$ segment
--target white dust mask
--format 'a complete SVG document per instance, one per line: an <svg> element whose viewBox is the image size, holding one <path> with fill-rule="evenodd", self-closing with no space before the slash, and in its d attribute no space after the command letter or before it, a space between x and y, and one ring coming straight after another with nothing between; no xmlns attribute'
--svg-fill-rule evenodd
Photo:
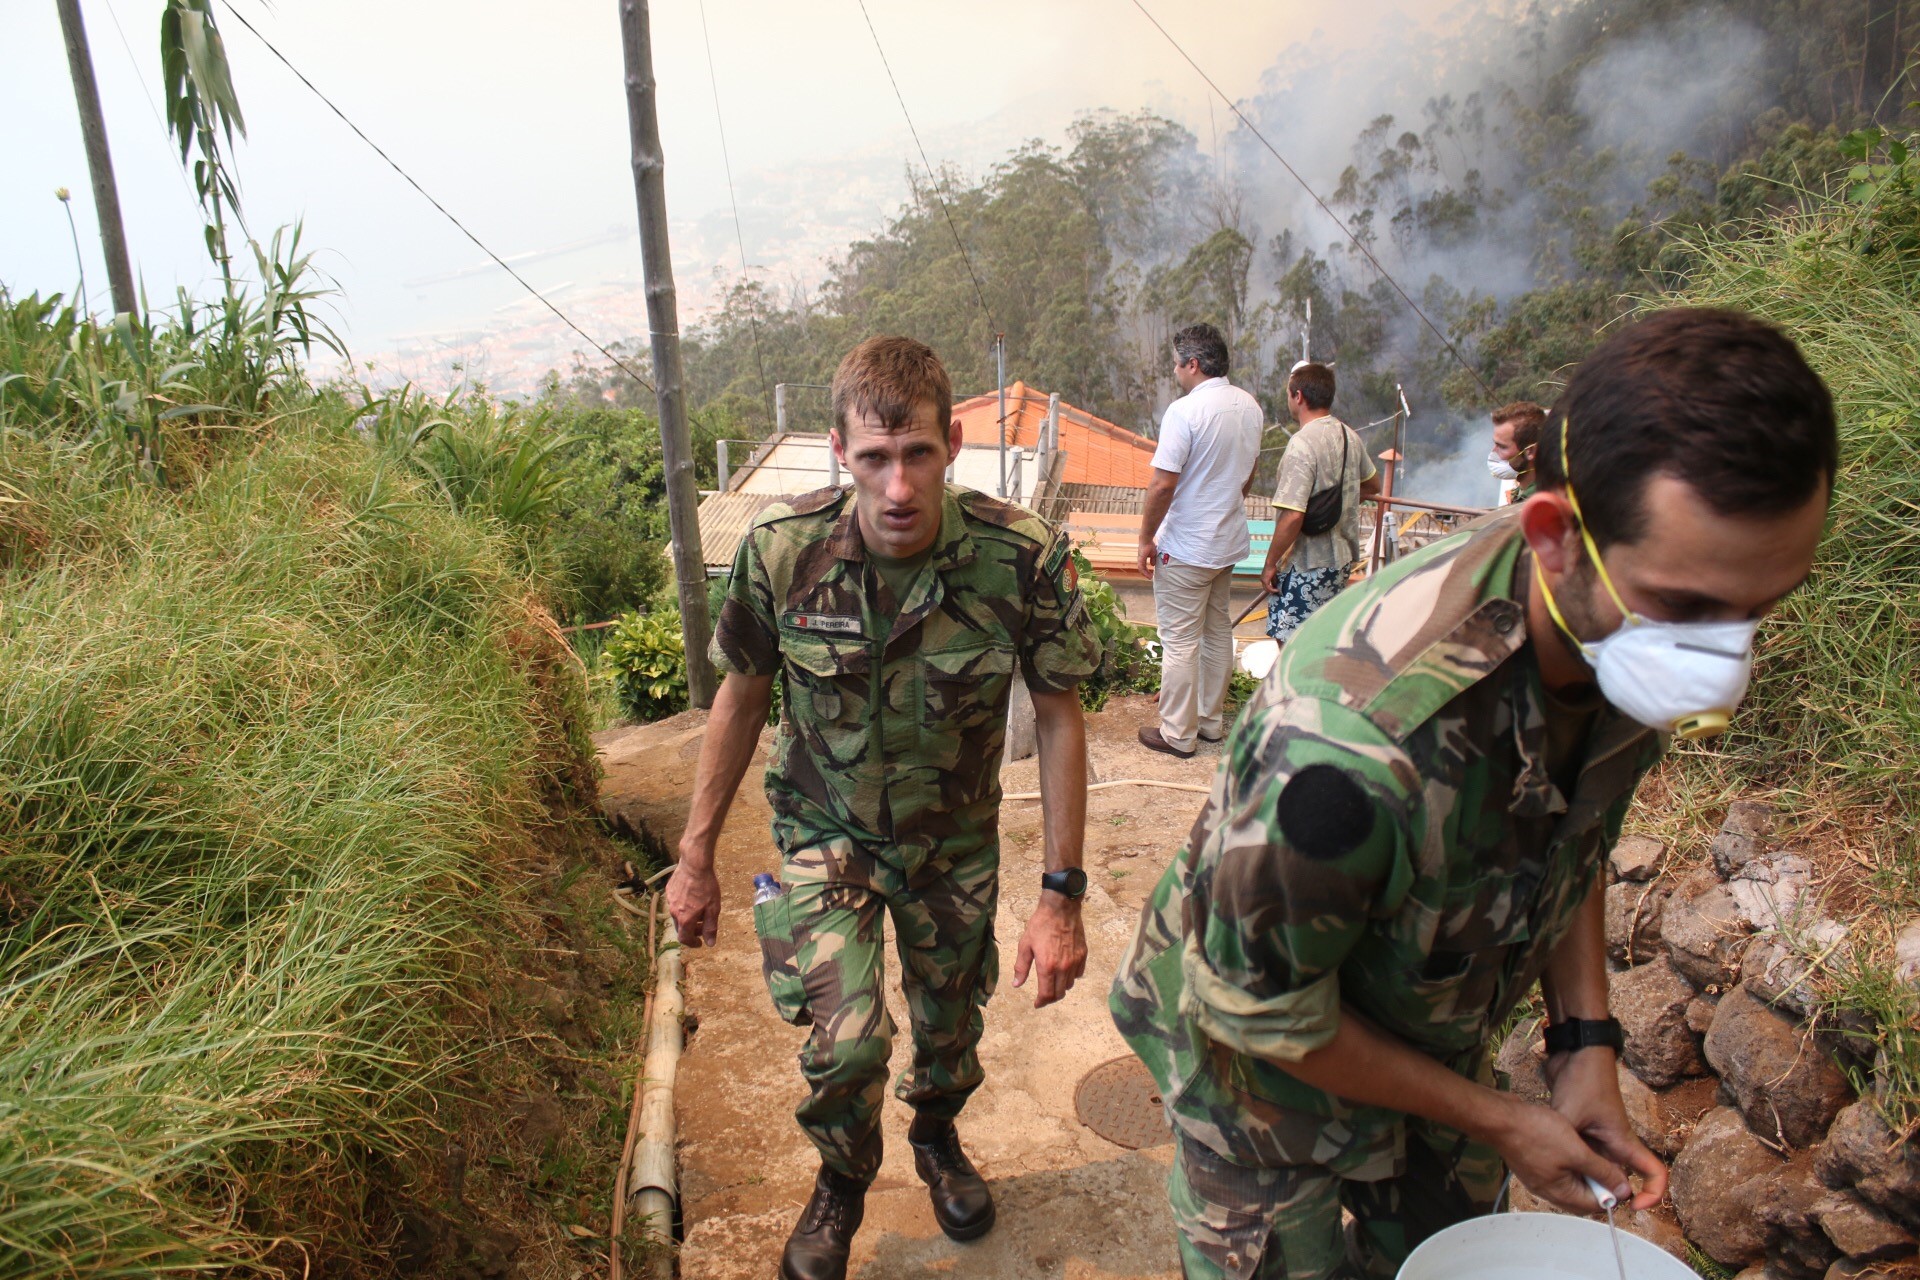
<svg viewBox="0 0 1920 1280"><path fill-rule="evenodd" d="M1748 689L1756 621L1698 622L1678 623L1653 621L1628 613L1619 629L1600 641L1576 644L1594 670L1602 695L1619 711L1642 724L1686 739L1703 738L1723 732Z"/></svg>
<svg viewBox="0 0 1920 1280"><path fill-rule="evenodd" d="M1503 481L1510 481L1519 479L1520 474L1509 461L1502 459L1496 452L1490 452L1487 459L1488 470L1493 478Z"/></svg>
<svg viewBox="0 0 1920 1280"><path fill-rule="evenodd" d="M1552 617L1594 670L1601 693L1617 710L1644 725L1686 739L1706 738L1724 732L1748 689L1757 620L1670 622L1648 619L1627 608L1614 587L1593 541L1569 480L1566 490L1587 554L1624 621L1612 634L1594 642L1583 641L1573 634L1560 612L1536 560L1535 573ZM1563 471L1567 454L1564 419L1562 446Z"/></svg>

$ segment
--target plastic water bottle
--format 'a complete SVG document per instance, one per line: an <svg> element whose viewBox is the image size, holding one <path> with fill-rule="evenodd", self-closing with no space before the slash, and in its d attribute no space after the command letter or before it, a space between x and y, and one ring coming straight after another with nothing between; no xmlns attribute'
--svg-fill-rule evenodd
<svg viewBox="0 0 1920 1280"><path fill-rule="evenodd" d="M785 890L774 875L767 873L759 873L753 877L754 891L753 904L757 906L782 895Z"/></svg>

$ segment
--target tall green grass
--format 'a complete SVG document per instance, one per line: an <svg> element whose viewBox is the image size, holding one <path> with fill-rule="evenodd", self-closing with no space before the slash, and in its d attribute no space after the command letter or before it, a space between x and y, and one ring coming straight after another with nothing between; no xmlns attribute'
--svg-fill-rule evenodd
<svg viewBox="0 0 1920 1280"><path fill-rule="evenodd" d="M1920 253L1873 247L1864 235L1877 212L1836 200L1805 214L1790 214L1743 237L1697 246L1703 261L1679 301L1751 311L1786 328L1834 392L1840 422L1842 470L1833 491L1830 524L1808 586L1788 599L1763 633L1751 706L1721 750L1766 771L1771 780L1829 803L1882 804L1898 822L1920 820L1920 682L1914 678L1920 647Z"/></svg>
<svg viewBox="0 0 1920 1280"><path fill-rule="evenodd" d="M1920 1134L1920 992L1895 978L1889 944L1894 931L1920 912L1920 545L1920 205L1904 147L1896 164L1879 166L1877 187L1856 185L1849 200L1830 200L1724 239L1695 246L1701 261L1678 302L1744 309L1789 331L1835 394L1843 462L1812 577L1763 628L1750 704L1732 733L1708 750L1680 753L1672 795L1682 798L1754 783L1786 796L1788 810L1831 848L1836 839L1872 871L1844 948L1825 959L1819 995L1836 1025L1866 1039L1873 1077L1861 1080L1899 1130Z"/></svg>
<svg viewBox="0 0 1920 1280"><path fill-rule="evenodd" d="M469 1032L481 970L514 920L504 890L530 831L549 820L542 798L577 783L583 764L578 689L561 645L532 619L513 547L493 524L455 513L432 484L356 434L346 405L280 377L269 413L258 404L166 419L166 457L192 459L158 483L124 441L125 414L91 410L77 390L118 377L134 358L84 322L1 296L0 403L0 1272L10 1277L140 1276L202 1270L299 1275L315 1262L375 1269L393 1170L426 1145L447 1112L446 1079L478 1041ZM154 340L192 350L176 324ZM178 375L208 385L219 373L204 366Z"/></svg>

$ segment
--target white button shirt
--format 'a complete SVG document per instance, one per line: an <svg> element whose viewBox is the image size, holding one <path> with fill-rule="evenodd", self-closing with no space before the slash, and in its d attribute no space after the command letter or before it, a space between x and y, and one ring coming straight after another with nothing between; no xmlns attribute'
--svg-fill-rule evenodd
<svg viewBox="0 0 1920 1280"><path fill-rule="evenodd" d="M1156 536L1157 550L1178 562L1205 568L1221 568L1235 564L1250 553L1251 544L1243 500L1244 488L1256 462L1263 428L1263 413L1254 397L1222 377L1205 380L1165 409L1152 467L1179 474L1174 496Z"/></svg>

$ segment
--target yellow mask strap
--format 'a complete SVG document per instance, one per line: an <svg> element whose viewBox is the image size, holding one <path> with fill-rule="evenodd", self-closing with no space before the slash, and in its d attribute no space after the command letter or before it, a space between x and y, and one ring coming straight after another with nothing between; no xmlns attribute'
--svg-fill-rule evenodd
<svg viewBox="0 0 1920 1280"><path fill-rule="evenodd" d="M1534 557L1533 564L1536 581L1550 615L1562 632L1580 651L1583 655L1591 658L1592 652L1588 644L1580 639L1570 628L1558 608L1552 592L1547 583L1537 557Z"/></svg>
<svg viewBox="0 0 1920 1280"><path fill-rule="evenodd" d="M1625 620L1636 620L1638 615L1622 601L1603 564L1599 550L1591 535L1570 479L1570 467L1568 453L1568 417L1563 413L1561 432L1563 481L1569 502L1575 513L1583 543L1605 589ZM1552 597L1549 591L1547 599L1555 620L1566 630L1566 625L1552 604ZM1536 559L1536 575L1540 571Z"/></svg>

